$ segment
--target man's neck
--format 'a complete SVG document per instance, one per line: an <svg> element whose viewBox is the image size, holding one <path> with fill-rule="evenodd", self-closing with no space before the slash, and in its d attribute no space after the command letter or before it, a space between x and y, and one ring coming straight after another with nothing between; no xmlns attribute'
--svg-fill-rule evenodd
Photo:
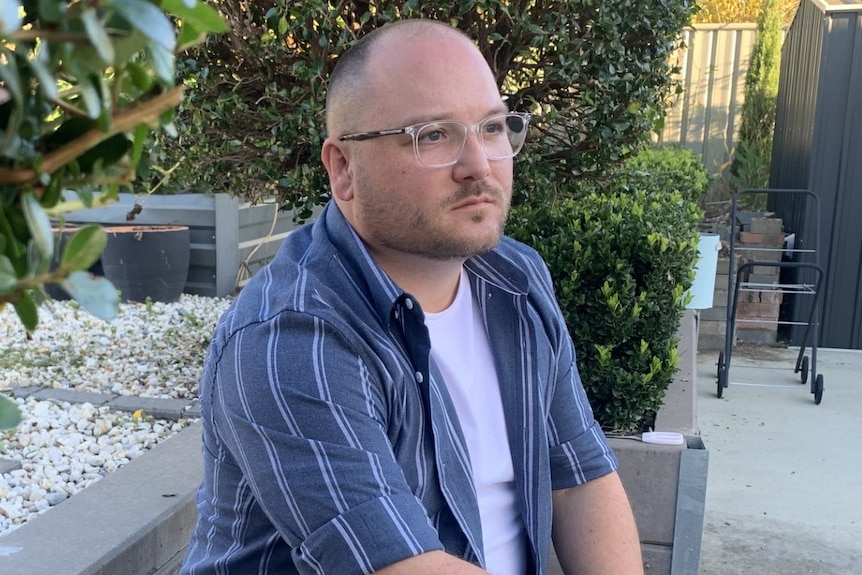
<svg viewBox="0 0 862 575"><path fill-rule="evenodd" d="M402 290L411 294L418 302L424 311L435 313L447 309L454 299L457 291L461 271L464 261L459 259L445 260L436 260L410 254L379 253L375 250L372 255L386 273Z"/></svg>

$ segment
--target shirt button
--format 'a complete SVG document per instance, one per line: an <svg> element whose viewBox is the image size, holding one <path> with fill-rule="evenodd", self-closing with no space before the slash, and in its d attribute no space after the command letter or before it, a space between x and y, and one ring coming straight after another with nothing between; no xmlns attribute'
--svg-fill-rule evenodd
<svg viewBox="0 0 862 575"><path fill-rule="evenodd" d="M405 298L404 303L405 307L409 310L413 310L414 306L413 301L409 298Z"/></svg>
<svg viewBox="0 0 862 575"><path fill-rule="evenodd" d="M423 383L424 379L422 372L418 371L416 372L415 373L415 378L416 382L420 384Z"/></svg>

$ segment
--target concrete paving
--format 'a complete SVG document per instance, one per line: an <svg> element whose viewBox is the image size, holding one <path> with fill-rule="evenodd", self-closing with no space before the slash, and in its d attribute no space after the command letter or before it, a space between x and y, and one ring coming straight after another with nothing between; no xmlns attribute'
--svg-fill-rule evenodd
<svg viewBox="0 0 862 575"><path fill-rule="evenodd" d="M862 440L862 351L818 349L817 372L824 374L824 393L821 405L815 405L808 385L801 385L799 374L793 374L798 348L751 347L733 351L729 374L730 386L725 389L722 400L716 397L716 364L718 352L699 352L697 361L699 426L710 455L705 521L700 575L803 575L862 575L862 447L856 442Z"/></svg>

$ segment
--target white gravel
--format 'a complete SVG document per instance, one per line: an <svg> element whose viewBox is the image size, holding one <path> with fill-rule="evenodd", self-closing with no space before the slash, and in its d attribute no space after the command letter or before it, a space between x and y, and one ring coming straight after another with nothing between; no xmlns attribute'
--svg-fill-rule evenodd
<svg viewBox="0 0 862 575"><path fill-rule="evenodd" d="M122 304L118 316L108 323L91 316L72 302L51 302L49 308L41 308L39 328L29 338L11 307L0 312L0 393L19 388L53 388L110 394L195 400L200 371L217 319L229 304L229 300L185 295L176 304ZM0 432L0 458L21 461L22 469L0 475L0 537L105 476L191 423L189 419L173 421L154 419L145 413L127 413L93 405L17 398L24 419L18 429Z"/></svg>

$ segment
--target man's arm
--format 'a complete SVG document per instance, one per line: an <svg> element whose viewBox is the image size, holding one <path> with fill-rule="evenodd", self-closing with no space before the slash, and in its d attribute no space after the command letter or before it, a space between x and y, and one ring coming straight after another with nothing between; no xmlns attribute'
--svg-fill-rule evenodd
<svg viewBox="0 0 862 575"><path fill-rule="evenodd" d="M643 575L643 566L637 530L629 502L617 473L613 472L575 487L553 491L553 540L555 549L565 575Z"/></svg>
<svg viewBox="0 0 862 575"><path fill-rule="evenodd" d="M479 567L450 555L443 551L431 551L398 562L374 573L378 575L488 575L488 573Z"/></svg>

